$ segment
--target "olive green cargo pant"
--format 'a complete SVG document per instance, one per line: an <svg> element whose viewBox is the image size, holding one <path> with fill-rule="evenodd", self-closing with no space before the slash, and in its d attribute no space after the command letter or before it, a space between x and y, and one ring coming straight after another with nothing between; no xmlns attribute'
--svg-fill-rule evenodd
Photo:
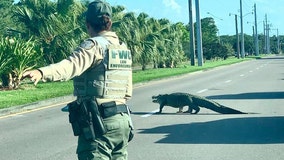
<svg viewBox="0 0 284 160"><path fill-rule="evenodd" d="M106 128L108 131L107 133L101 136L96 137L96 139L87 141L84 137L83 135L80 135L78 139L78 144L77 149L78 159L81 160L127 160L127 154L128 156L127 150L129 134L131 129L130 128L130 118L127 114L123 113L121 113L114 116L107 118L104 119L104 123Z"/></svg>

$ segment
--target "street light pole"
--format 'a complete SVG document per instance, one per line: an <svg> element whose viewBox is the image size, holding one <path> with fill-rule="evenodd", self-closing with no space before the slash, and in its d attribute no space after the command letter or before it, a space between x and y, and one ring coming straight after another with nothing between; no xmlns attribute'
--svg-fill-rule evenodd
<svg viewBox="0 0 284 160"><path fill-rule="evenodd" d="M255 46L256 56L259 56L259 44L258 35L257 20L256 5L257 4L254 4L254 8L255 22Z"/></svg>
<svg viewBox="0 0 284 160"><path fill-rule="evenodd" d="M190 54L191 66L194 66L195 64L195 46L194 31L193 17L192 14L192 0L188 0L189 10L189 23L190 39Z"/></svg>
<svg viewBox="0 0 284 160"><path fill-rule="evenodd" d="M243 21L242 6L242 0L240 0L240 11L241 25L241 58L244 58L245 56L244 41L243 25Z"/></svg>
<svg viewBox="0 0 284 160"><path fill-rule="evenodd" d="M270 26L269 26L267 18L267 13L265 16L265 20L266 26L265 24L266 28L266 54L270 54L270 38L269 34L270 30Z"/></svg>
<svg viewBox="0 0 284 160"><path fill-rule="evenodd" d="M197 34L197 44L198 60L198 66L203 66L203 57L202 42L202 37L201 24L200 15L199 4L199 0L195 0L196 14L196 24L197 28L196 26Z"/></svg>

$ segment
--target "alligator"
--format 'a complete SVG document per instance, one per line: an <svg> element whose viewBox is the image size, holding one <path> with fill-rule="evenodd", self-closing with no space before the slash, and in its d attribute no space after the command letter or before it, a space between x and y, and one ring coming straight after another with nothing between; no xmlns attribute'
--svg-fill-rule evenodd
<svg viewBox="0 0 284 160"><path fill-rule="evenodd" d="M246 114L246 113L224 106L212 100L200 96L187 93L182 93L176 92L178 93L164 94L160 94L156 96L152 96L153 101L152 102L161 104L160 105L159 112L157 113L162 113L162 110L164 106L170 106L175 108L179 108L178 114L179 113L183 113L183 108L184 106L188 106L188 111L185 111L192 114L196 114L200 111L200 107L203 107L214 111L223 114ZM192 111L195 110L195 112Z"/></svg>

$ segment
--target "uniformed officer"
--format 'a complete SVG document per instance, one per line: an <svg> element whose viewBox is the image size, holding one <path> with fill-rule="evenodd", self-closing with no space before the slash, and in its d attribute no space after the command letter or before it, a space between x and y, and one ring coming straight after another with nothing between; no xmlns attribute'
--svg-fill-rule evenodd
<svg viewBox="0 0 284 160"><path fill-rule="evenodd" d="M81 43L73 52L69 57L57 63L25 72L23 76L31 79L35 85L41 80L46 81L59 81L73 79L74 85L74 94L77 98L78 103L89 97L94 97L99 107L106 103L114 102L117 107L125 106L126 101L132 97L132 84L131 55L128 49L118 41L119 39L115 32L110 31L112 24L111 18L112 12L111 6L106 2L102 0L96 0L90 3L86 12L86 26L90 38ZM81 133L78 138L77 154L79 160L92 160L96 159L111 160L123 160L127 159L127 150L128 142L131 132L131 120L129 115L123 110L115 108L107 112L114 112L117 114L103 117L104 126L108 132L101 135L97 134L94 139L87 139ZM95 131L96 133L96 126L94 126Z"/></svg>

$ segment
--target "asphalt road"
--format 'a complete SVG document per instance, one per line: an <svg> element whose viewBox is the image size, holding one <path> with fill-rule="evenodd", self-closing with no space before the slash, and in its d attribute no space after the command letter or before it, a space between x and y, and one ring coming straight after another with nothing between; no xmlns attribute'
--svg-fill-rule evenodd
<svg viewBox="0 0 284 160"><path fill-rule="evenodd" d="M129 145L129 160L187 160L191 159L206 160L282 160L284 156L284 86L284 56L276 56L232 65L206 71L149 83L136 85L134 92L133 99L128 103L132 110L132 117L135 127L135 138ZM32 110L23 113L0 117L0 160L69 160L76 159L76 139L72 134L71 127L68 122L68 114L59 111L64 104L56 105L57 100L53 106L49 104L40 109ZM182 114L176 114L177 108L165 107L162 114L152 114L158 110L158 104L151 103L151 95L174 92L186 92L203 96L235 109L249 113L240 115L229 115L219 114L202 107L198 115Z"/></svg>

